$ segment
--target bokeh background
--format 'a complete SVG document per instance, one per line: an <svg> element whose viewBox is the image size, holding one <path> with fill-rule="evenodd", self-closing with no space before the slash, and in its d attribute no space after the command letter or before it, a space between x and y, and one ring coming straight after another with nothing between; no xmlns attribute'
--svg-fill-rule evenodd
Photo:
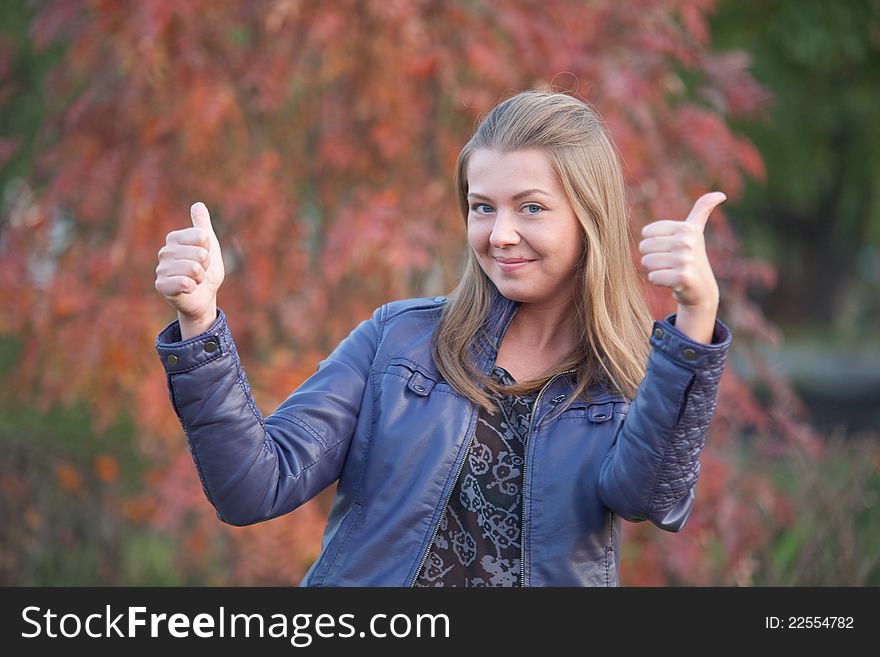
<svg viewBox="0 0 880 657"><path fill-rule="evenodd" d="M449 292L460 274L466 239L450 182L455 157L482 113L515 90L549 84L591 101L603 114L624 161L635 228L659 218L682 218L697 195L719 188L730 198L712 216L706 235L722 298L720 314L736 334L704 455L695 511L681 534L666 534L647 523L625 524L621 574L623 585L880 585L880 3L876 0L591 0L180 1L7 0L0 16L0 585L294 585L317 555L332 488L289 515L245 529L222 526L204 497L153 346L156 334L176 316L153 288L158 251L169 231L190 225L187 208L197 199L210 207L228 270L220 295L260 409L268 415L360 320L386 300ZM673 310L671 296L658 289L650 302L657 318Z"/></svg>

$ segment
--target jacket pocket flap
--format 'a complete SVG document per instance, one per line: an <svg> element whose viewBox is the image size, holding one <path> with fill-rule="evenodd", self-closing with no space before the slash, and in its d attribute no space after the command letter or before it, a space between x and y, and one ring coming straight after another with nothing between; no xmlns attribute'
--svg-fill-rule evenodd
<svg viewBox="0 0 880 657"><path fill-rule="evenodd" d="M407 386L410 391L419 396L427 396L431 391L437 382L437 378L429 370L406 358L392 358L389 363L389 371L408 379L407 380Z"/></svg>
<svg viewBox="0 0 880 657"><path fill-rule="evenodd" d="M432 379L427 377L420 371L414 371L410 377L408 383L408 389L420 396L426 396L430 393L436 382Z"/></svg>
<svg viewBox="0 0 880 657"><path fill-rule="evenodd" d="M600 423L608 421L612 417L614 405L613 401L608 403L592 404L589 407L589 414L588 416L590 421L596 423Z"/></svg>

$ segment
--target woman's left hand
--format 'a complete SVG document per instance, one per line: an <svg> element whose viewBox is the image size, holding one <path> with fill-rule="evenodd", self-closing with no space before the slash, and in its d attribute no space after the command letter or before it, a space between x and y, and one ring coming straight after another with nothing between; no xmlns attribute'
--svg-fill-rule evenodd
<svg viewBox="0 0 880 657"><path fill-rule="evenodd" d="M713 209L727 198L722 192L713 192L702 196L696 201L685 221L663 220L648 224L642 230L643 239L639 244L639 250L643 255L641 262L648 273L648 279L653 285L672 288L674 297L679 306L677 326L688 332L682 324L684 318L692 326L699 327L691 337L702 342L709 342L719 302L719 289L706 253L704 234L705 226Z"/></svg>

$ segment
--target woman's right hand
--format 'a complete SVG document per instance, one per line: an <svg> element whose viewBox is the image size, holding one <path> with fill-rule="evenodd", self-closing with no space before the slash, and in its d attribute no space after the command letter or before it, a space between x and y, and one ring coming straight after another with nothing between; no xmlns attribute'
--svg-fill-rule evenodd
<svg viewBox="0 0 880 657"><path fill-rule="evenodd" d="M185 320L192 324L212 324L216 316L217 292L224 279L225 273L220 246L213 229L207 208L203 203L198 202L192 205L190 212L193 226L167 233L165 245L158 251L159 264L156 269L155 288L170 305L177 310L182 325Z"/></svg>

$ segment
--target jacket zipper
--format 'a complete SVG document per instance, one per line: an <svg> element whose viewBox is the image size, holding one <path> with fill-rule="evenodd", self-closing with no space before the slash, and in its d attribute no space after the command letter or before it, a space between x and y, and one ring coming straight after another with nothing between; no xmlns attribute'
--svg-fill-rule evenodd
<svg viewBox="0 0 880 657"><path fill-rule="evenodd" d="M449 501L457 483L469 453L479 420L478 415L474 420L473 430L470 434L464 456L459 465L455 477L442 507L441 514L436 523L430 540L426 549L422 556L417 569L410 584L410 588L414 586L425 563L435 540ZM497 343L493 365L497 357L498 349L510 324L518 309L518 305L507 321L502 331ZM479 410L474 411L478 414Z"/></svg>
<svg viewBox="0 0 880 657"><path fill-rule="evenodd" d="M555 375L542 387L537 396L533 405L529 421L529 425L524 448L522 491L521 543L521 564L520 583L522 587L525 587L525 565L526 535L525 531L526 521L526 501L525 494L526 472L526 466L528 459L528 451L534 419L537 413L539 402L544 392L556 378L564 374L576 372L574 368Z"/></svg>
<svg viewBox="0 0 880 657"><path fill-rule="evenodd" d="M468 457L472 442L475 435L478 418L475 418L473 431L471 431L464 455L458 467L455 477L443 504L441 508L441 513L435 525L431 538L425 551L420 561L419 565L411 582L409 587L413 587L421 572L432 548L450 498L456 486L465 462Z"/></svg>

